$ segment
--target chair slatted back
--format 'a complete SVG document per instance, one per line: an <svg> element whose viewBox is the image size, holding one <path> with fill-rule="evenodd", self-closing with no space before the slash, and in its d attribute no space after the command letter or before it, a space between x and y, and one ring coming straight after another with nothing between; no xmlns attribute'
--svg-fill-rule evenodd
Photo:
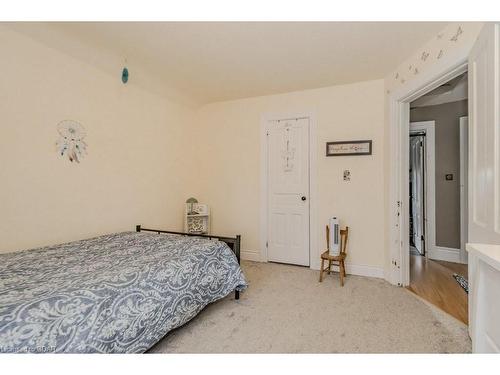
<svg viewBox="0 0 500 375"><path fill-rule="evenodd" d="M329 253L330 249L330 234L329 236L330 230L329 225L326 225L326 236L327 250Z"/></svg>
<svg viewBox="0 0 500 375"><path fill-rule="evenodd" d="M340 233L341 241L341 245L340 250L341 248L341 254L345 254L346 252L348 237L348 235L349 227L345 226L347 227L343 230L341 228Z"/></svg>

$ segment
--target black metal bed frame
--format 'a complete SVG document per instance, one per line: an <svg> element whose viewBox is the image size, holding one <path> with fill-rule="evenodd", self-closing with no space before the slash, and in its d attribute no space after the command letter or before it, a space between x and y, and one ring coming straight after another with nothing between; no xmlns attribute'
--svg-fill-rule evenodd
<svg viewBox="0 0 500 375"><path fill-rule="evenodd" d="M207 235L190 233L171 231L162 230L154 229L142 228L141 225L136 225L136 231L139 232L143 231L161 233L189 236L200 237L211 239L216 239L225 242L234 253L236 256L239 265L240 263L240 255L241 235L237 235L234 237L229 237L213 235ZM239 291L235 290L235 299L238 300L239 298Z"/></svg>

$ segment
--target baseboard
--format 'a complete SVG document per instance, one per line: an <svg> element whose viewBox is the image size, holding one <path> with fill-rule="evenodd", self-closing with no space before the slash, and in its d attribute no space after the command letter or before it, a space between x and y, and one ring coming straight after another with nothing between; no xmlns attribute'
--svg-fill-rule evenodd
<svg viewBox="0 0 500 375"><path fill-rule="evenodd" d="M429 251L428 257L431 259L435 260L439 260L458 263L461 263L460 256L460 249L436 246L432 251Z"/></svg>
<svg viewBox="0 0 500 375"><path fill-rule="evenodd" d="M346 274L369 277L380 278L384 279L384 271L383 267L378 267L366 265L346 264ZM332 270L338 272L338 266L332 266Z"/></svg>
<svg viewBox="0 0 500 375"><path fill-rule="evenodd" d="M371 277L380 278L384 279L384 268L366 265L346 264L346 273L353 275ZM241 251L241 259L259 262L263 261L261 258L260 253L256 252L248 251ZM319 262L317 269L314 264L311 267L312 270L319 271ZM338 272L338 266L332 266L332 271Z"/></svg>
<svg viewBox="0 0 500 375"><path fill-rule="evenodd" d="M260 253L256 252L248 251L241 251L241 259L246 260L254 261L259 262L261 261Z"/></svg>

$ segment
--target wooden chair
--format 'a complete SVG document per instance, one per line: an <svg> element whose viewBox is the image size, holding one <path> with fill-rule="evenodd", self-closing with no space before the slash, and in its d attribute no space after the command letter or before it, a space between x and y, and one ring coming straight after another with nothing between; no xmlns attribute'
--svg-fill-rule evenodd
<svg viewBox="0 0 500 375"><path fill-rule="evenodd" d="M323 272L327 271L329 275L331 272L331 267L333 262L339 266L340 283L342 287L344 284L344 277L346 276L345 267L346 249L348 237L348 233L349 227L346 227L344 230L340 229L340 252L338 256L330 255L329 250L330 250L329 235L330 229L327 224L326 228L327 250L321 254L321 263L319 283L323 281ZM324 266L325 261L328 261L328 266L326 269Z"/></svg>

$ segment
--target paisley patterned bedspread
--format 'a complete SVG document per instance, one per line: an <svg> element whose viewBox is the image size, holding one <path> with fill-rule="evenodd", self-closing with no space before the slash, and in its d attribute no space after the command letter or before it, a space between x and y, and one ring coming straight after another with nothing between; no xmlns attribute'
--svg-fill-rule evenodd
<svg viewBox="0 0 500 375"><path fill-rule="evenodd" d="M163 234L136 232L125 232L59 245L14 253L0 255L0 352L5 352L140 353L146 351L171 330L184 324L210 303L224 297L236 289L243 290L247 284L234 254L225 243L201 238Z"/></svg>

